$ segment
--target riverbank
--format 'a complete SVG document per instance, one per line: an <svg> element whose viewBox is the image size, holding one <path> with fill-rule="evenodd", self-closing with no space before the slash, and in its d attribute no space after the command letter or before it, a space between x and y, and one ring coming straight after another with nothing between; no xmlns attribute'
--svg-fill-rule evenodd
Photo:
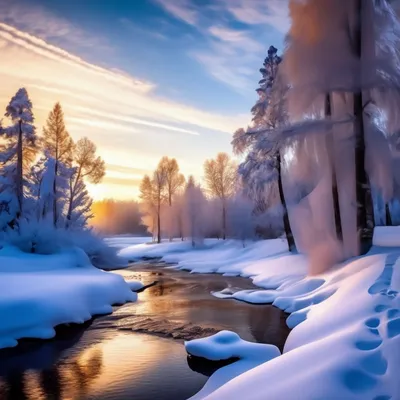
<svg viewBox="0 0 400 400"><path fill-rule="evenodd" d="M37 399L44 397L65 400L76 398L83 400L123 400L127 399L146 400L186 400L202 388L211 374L231 361L216 363L187 356L183 341L205 336L226 329L234 331L247 340L257 343L272 343L282 349L289 330L285 324L285 314L278 309L269 305L255 305L219 300L209 292L221 290L227 286L254 289L254 285L247 279L217 275L195 275L172 269L166 269L160 264L148 261L131 264L126 270L114 271L128 280L139 280L145 284L157 280L158 284L139 293L137 301L114 307L112 314L97 317L84 324L57 331L56 337L51 340L24 341L14 348L0 350L0 398L6 400L18 398Z"/></svg>
<svg viewBox="0 0 400 400"><path fill-rule="evenodd" d="M235 378L209 395L207 399L235 398L264 399L268 392L268 399L309 399L313 398L370 400L400 399L400 392L396 372L400 366L400 264L400 234L399 229L385 230L377 229L374 240L376 244L367 255L350 260L323 274L307 278L307 259L302 255L288 253L281 239L250 243L244 249L240 242L207 241L202 248L193 250L188 243L163 243L159 245L139 245L123 249L120 254L128 259L133 260L143 257L162 257L163 261L178 263L174 268L188 270L194 273L215 273L248 277L263 290L239 290L231 287L212 293L217 297L235 299L256 303L271 303L290 314L287 321L288 326L293 328L285 344L283 355L259 366Z"/></svg>
<svg viewBox="0 0 400 400"><path fill-rule="evenodd" d="M0 348L12 347L17 345L19 339L26 338L48 339L55 336L55 326L72 323L81 323L90 320L93 316L112 313L112 305L135 301L138 295L131 290L142 286L137 282L126 282L121 276L99 270L93 266L84 252L78 248L65 249L57 254L47 255L30 254L24 253L13 247L3 247L0 251Z"/></svg>

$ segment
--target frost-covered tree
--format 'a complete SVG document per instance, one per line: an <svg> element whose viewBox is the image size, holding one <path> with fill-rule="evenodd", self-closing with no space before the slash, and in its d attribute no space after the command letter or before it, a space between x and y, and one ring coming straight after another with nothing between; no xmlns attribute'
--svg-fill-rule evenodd
<svg viewBox="0 0 400 400"><path fill-rule="evenodd" d="M8 105L6 109L5 117L11 121L10 125L6 127L2 127L0 131L0 137L3 141L0 154L0 227L4 228L7 224L10 226L16 226L17 220L27 212L25 208L27 177L30 165L37 151L37 138L34 124L34 119L32 111L32 104L25 88L21 88L17 92Z"/></svg>
<svg viewBox="0 0 400 400"><path fill-rule="evenodd" d="M244 247L247 239L251 239L255 237L256 231L256 225L253 210L254 206L252 201L243 191L239 191L232 199L229 205L229 225L232 236L242 241Z"/></svg>
<svg viewBox="0 0 400 400"><path fill-rule="evenodd" d="M184 201L184 227L185 237L189 237L193 247L202 243L206 229L206 225L205 224L206 220L205 216L206 212L207 201L202 191L200 186L196 184L193 176L190 176L186 185L183 197Z"/></svg>
<svg viewBox="0 0 400 400"><path fill-rule="evenodd" d="M295 211L297 235L309 251L318 246L317 255L329 253L329 248L336 248L340 246L325 246L337 237L334 225L339 225L335 209L339 208L343 239L343 256L358 255L370 245L374 218L371 188L387 194L393 191L392 182L383 171L390 171L391 158L387 157L388 145L376 128L376 122L368 116L370 108L377 108L384 112L393 129L398 127L399 92L399 43L400 35L399 22L388 1L354 0L339 2L332 0L290 0L290 12L292 21L282 66L286 82L289 86L288 99L290 122L296 128L284 129L286 137L290 136L290 153L286 152L285 157L288 162L288 173L296 178L291 177L290 192L295 192L299 178L308 184L308 191ZM331 116L327 110L327 95L331 100ZM336 256L330 255L330 260L343 258L339 251ZM332 134L332 145L323 137ZM338 192L336 201L332 190L336 185ZM318 255L319 264L323 263ZM322 253L321 246L326 248Z"/></svg>
<svg viewBox="0 0 400 400"><path fill-rule="evenodd" d="M206 160L204 167L205 182L210 195L219 199L221 207L221 234L223 239L226 240L227 220L227 202L230 197L232 197L235 192L237 180L237 166L226 153L219 153L215 159Z"/></svg>
<svg viewBox="0 0 400 400"><path fill-rule="evenodd" d="M281 154L286 142L278 135L270 132L287 124L286 97L287 87L279 78L278 73L282 58L277 55L278 51L274 46L270 46L268 54L260 71L262 75L257 91L259 98L251 110L253 115L252 124L247 130L239 129L235 132L232 143L234 152L245 156L244 160L239 167L239 172L248 195L255 201L256 207L254 211L259 214L264 213L269 206L276 206L267 202L269 192L274 191L276 186L278 190L280 202L282 206L282 219L290 252L295 249L295 244L290 223L283 186L282 175L283 162Z"/></svg>
<svg viewBox="0 0 400 400"><path fill-rule="evenodd" d="M83 177L79 177L79 167L73 167L68 170L69 175L68 184L68 196L67 200L68 204L68 211L66 224L68 228L78 229L82 229L87 227L89 219L93 217L92 210L92 205L93 201L86 187Z"/></svg>
<svg viewBox="0 0 400 400"><path fill-rule="evenodd" d="M174 158L163 157L160 161L157 169L162 172L165 176L165 190L169 208L168 213L167 211L169 238L171 242L173 234L174 228L174 222L172 206L173 200L174 195L182 188L185 182L185 178L179 171L179 166L177 162Z"/></svg>
<svg viewBox="0 0 400 400"><path fill-rule="evenodd" d="M143 216L142 220L154 237L157 236L157 242L161 243L161 209L164 199L163 189L165 182L160 172L155 171L152 179L147 175L144 176L140 185L140 196L142 207L142 212Z"/></svg>
<svg viewBox="0 0 400 400"><path fill-rule="evenodd" d="M67 228L71 225L71 221L77 220L76 215L73 219L73 212L80 214L82 209L83 210L87 209L88 198L84 180L86 179L91 183L97 184L101 181L105 174L105 164L101 157L96 155L96 145L86 137L79 140L74 147L74 155L73 164L75 168L69 179L69 184L67 204L66 223Z"/></svg>
<svg viewBox="0 0 400 400"><path fill-rule="evenodd" d="M63 175L61 171L71 165L72 161L73 141L66 129L64 121L64 115L60 103L56 103L53 109L50 113L43 129L43 147L44 151L50 158L54 160L53 166L54 168L54 178L52 184L52 193L53 223L56 227L58 218L62 205L58 204L60 200L57 194L60 191L57 186L57 177Z"/></svg>
<svg viewBox="0 0 400 400"><path fill-rule="evenodd" d="M57 176L55 166L56 160L46 152L31 169L28 186L31 199L35 205L36 215L38 221L51 218L54 227L54 220L64 222L65 218L65 211L71 175L75 169L68 167L63 163L60 162L57 171ZM54 201L56 200L58 207L54 210ZM58 215L54 219L54 212Z"/></svg>

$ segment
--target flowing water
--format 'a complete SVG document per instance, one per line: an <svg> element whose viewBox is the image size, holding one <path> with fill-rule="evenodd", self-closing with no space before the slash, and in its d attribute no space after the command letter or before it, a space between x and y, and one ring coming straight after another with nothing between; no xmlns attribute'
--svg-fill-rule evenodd
<svg viewBox="0 0 400 400"><path fill-rule="evenodd" d="M242 338L250 341L275 344L282 349L289 331L285 323L286 315L276 308L269 305L252 305L231 300L223 300L213 297L210 292L228 287L249 289L254 288L250 281L242 278L214 275L195 275L180 271L172 270L154 262L133 264L129 269L116 272L128 278L139 279L146 284L158 282L141 293L137 302L115 308L112 315L96 318L82 326L62 327L58 328L56 338L48 341L23 340L17 348L0 350L0 399L59 400L75 399L84 400L93 399L106 400L175 400L186 399L197 392L204 384L209 376L219 365L188 359L182 341L209 335L224 328L237 332Z"/></svg>

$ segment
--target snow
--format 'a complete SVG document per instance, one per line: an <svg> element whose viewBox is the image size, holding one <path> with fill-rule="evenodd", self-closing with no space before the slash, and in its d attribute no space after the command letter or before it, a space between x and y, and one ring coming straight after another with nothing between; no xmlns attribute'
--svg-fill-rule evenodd
<svg viewBox="0 0 400 400"><path fill-rule="evenodd" d="M202 248L192 250L189 243L178 242L129 247L121 251L124 256L137 259L143 256L163 256L161 260L176 263L176 268L199 273L217 273L249 277L261 289L245 290L230 288L212 294L221 298L231 298L254 303L270 303L291 314L287 319L288 326L293 328L288 337L282 355L249 369L237 376L236 363L225 373L217 371L195 398L211 400L224 398L253 400L266 399L324 399L367 400L400 399L400 387L397 374L400 364L400 228L377 228L374 235L374 246L367 255L350 259L319 275L307 276L308 260L304 255L287 253L286 243L279 239L249 243L244 249L239 241L219 241L207 240ZM233 354L219 346L212 339L187 345L188 351L194 353L201 343L208 343L200 353L208 357Z"/></svg>
<svg viewBox="0 0 400 400"><path fill-rule="evenodd" d="M227 360L233 358L239 358L239 360L216 371L207 382L201 391L191 398L192 400L203 398L233 378L247 371L280 355L280 351L276 346L264 344L247 342L241 339L236 333L229 331L221 331L216 334L209 337L187 341L185 343L186 350L191 355L204 358L215 361L222 360Z"/></svg>
<svg viewBox="0 0 400 400"><path fill-rule="evenodd" d="M55 336L54 327L60 324L73 323L82 323L95 315L111 313L113 304L119 304L136 300L137 294L132 292L130 288L140 283L129 282L127 285L121 275L102 271L92 266L84 251L78 248L66 249L57 254L47 255L27 254L14 247L5 247L0 250L0 348L16 346L19 338L37 338L46 339Z"/></svg>
<svg viewBox="0 0 400 400"><path fill-rule="evenodd" d="M152 237L140 237L123 235L120 235L116 236L108 237L104 239L107 244L112 247L119 248L124 248L131 245L148 243L152 241Z"/></svg>

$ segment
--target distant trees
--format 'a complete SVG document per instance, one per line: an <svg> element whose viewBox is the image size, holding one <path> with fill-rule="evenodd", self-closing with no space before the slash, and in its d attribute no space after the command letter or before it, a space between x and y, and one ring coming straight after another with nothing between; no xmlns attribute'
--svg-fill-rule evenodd
<svg viewBox="0 0 400 400"><path fill-rule="evenodd" d="M184 232L186 237L190 238L193 247L196 245L201 244L206 232L206 203L207 201L199 185L197 185L193 176L189 176L188 182L187 182L183 196L184 202Z"/></svg>
<svg viewBox="0 0 400 400"><path fill-rule="evenodd" d="M147 236L146 229L141 220L142 216L140 208L140 204L136 201L124 200L105 199L103 200L95 201L92 205L92 211L93 217L90 221L90 225L97 231L103 234L109 235L122 234L128 234L142 236Z"/></svg>
<svg viewBox="0 0 400 400"><path fill-rule="evenodd" d="M232 197L236 189L237 177L237 166L230 158L228 154L224 153L219 153L215 159L206 160L204 165L205 183L210 195L219 198L221 206L221 231L222 237L225 241L227 226L227 200Z"/></svg>

